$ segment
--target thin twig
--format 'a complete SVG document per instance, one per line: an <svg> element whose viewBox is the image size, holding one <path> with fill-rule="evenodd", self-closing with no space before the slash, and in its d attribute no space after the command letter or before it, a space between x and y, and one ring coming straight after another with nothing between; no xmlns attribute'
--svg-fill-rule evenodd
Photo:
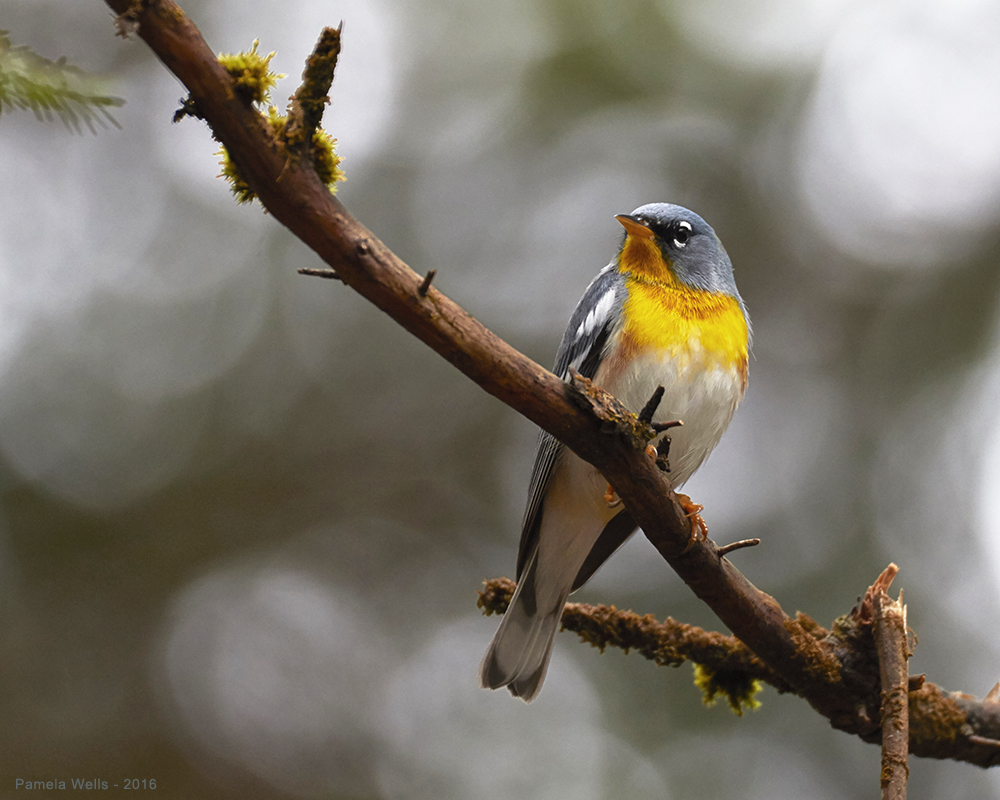
<svg viewBox="0 0 1000 800"><path fill-rule="evenodd" d="M344 282L343 278L335 270L308 268L300 268L297 270L298 274L320 277L327 279L332 279Z"/></svg>
<svg viewBox="0 0 1000 800"><path fill-rule="evenodd" d="M874 599L877 594L887 592L895 576L898 572L898 566L891 562L866 591L857 611L858 621L865 625L872 624L874 617Z"/></svg>
<svg viewBox="0 0 1000 800"><path fill-rule="evenodd" d="M665 387L660 384L656 389L641 411L638 417L639 421L646 424L650 424L657 409L661 401L665 391Z"/></svg>
<svg viewBox="0 0 1000 800"><path fill-rule="evenodd" d="M682 420L671 420L673 421L657 422L652 422L649 426L658 434L670 429L683 426L684 424Z"/></svg>
<svg viewBox="0 0 1000 800"><path fill-rule="evenodd" d="M324 28L313 51L307 60L300 85L291 99L285 133L285 142L290 152L308 154L313 135L320 125L326 105L330 102L328 96L333 80L338 57L341 49L342 24L337 28Z"/></svg>
<svg viewBox="0 0 1000 800"><path fill-rule="evenodd" d="M977 744L1000 749L1000 740L976 735L969 735L969 741Z"/></svg>
<svg viewBox="0 0 1000 800"><path fill-rule="evenodd" d="M430 288L431 283L436 275L436 269L430 269L427 273L417 289L418 293L421 297L426 297Z"/></svg>
<svg viewBox="0 0 1000 800"><path fill-rule="evenodd" d="M734 551L745 548L752 547L759 545L762 541L758 538L751 538L747 539L741 540L719 547L718 551L719 556L724 556Z"/></svg>
<svg viewBox="0 0 1000 800"><path fill-rule="evenodd" d="M902 591L898 601L892 599L886 592L897 570L894 564L877 579L873 596L873 631L878 655L881 683L881 737L882 741L881 786L883 800L905 800L907 787L909 738L908 691L908 663L909 651L906 629L906 609L902 602Z"/></svg>

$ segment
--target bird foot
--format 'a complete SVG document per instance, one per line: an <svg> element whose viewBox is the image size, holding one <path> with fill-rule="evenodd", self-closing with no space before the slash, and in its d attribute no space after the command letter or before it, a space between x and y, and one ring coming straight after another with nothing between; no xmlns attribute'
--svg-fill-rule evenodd
<svg viewBox="0 0 1000 800"><path fill-rule="evenodd" d="M706 523L700 514L705 506L693 502L689 496L677 493L677 497L679 502L691 522L691 530L689 540L687 545L685 551L689 549L698 542L705 541L708 537L708 528Z"/></svg>
<svg viewBox="0 0 1000 800"><path fill-rule="evenodd" d="M613 488L609 483L603 496L604 501L611 509L621 504L622 501L617 496ZM652 445L647 445L645 452L649 456L655 461L658 457L658 450Z"/></svg>

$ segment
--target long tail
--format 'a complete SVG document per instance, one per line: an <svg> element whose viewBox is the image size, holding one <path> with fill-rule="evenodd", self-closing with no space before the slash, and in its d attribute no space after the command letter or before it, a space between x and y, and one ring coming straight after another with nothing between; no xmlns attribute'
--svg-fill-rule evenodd
<svg viewBox="0 0 1000 800"><path fill-rule="evenodd" d="M537 560L538 552L536 547L517 586L508 609L480 665L480 686L493 689L506 686L512 695L529 702L537 696L545 676L551 656L555 637L570 587L560 596L555 604L549 602L547 607L539 608L536 587Z"/></svg>

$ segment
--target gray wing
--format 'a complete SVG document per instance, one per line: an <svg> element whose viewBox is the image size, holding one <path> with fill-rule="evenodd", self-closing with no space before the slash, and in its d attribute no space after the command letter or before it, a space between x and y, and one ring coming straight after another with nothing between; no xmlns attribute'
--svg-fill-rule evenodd
<svg viewBox="0 0 1000 800"><path fill-rule="evenodd" d="M627 510L622 510L609 521L598 538L580 569L571 588L572 593L580 588L596 571L637 529L637 525Z"/></svg>
<svg viewBox="0 0 1000 800"><path fill-rule="evenodd" d="M553 371L561 378L567 379L570 367L586 378L593 378L600 364L625 299L625 287L613 261L600 272L587 288L570 319L557 354ZM536 546L544 498L553 469L565 446L543 430L540 434L530 481L518 554L516 575L519 580L526 563Z"/></svg>

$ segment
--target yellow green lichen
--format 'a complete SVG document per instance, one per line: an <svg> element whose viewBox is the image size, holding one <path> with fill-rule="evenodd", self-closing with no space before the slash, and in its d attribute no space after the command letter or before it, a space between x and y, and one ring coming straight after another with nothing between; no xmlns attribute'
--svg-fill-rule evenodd
<svg viewBox="0 0 1000 800"><path fill-rule="evenodd" d="M229 182L231 190L239 204L251 202L255 199L257 195L246 182L230 157L227 150L223 145L217 153L221 157L220 164L222 171L218 177L223 177Z"/></svg>
<svg viewBox="0 0 1000 800"><path fill-rule="evenodd" d="M337 192L337 182L347 179L339 165L343 159L335 151L336 140L320 128L313 133L310 156L317 175L333 194ZM221 157L220 164L222 168L221 176L229 182L231 190L240 204L250 202L258 196L244 180L225 147L221 147L218 153ZM286 115L279 114L277 108L272 105L268 109L266 118L276 142L282 142L288 119Z"/></svg>
<svg viewBox="0 0 1000 800"><path fill-rule="evenodd" d="M271 59L276 55L274 51L264 56L257 52L259 40L255 39L249 51L219 54L218 61L233 79L235 93L249 103L267 104L270 100L270 93L278 81L287 76L273 72L270 68Z"/></svg>
<svg viewBox="0 0 1000 800"><path fill-rule="evenodd" d="M343 170L339 166L343 158L336 153L336 139L332 137L323 129L318 129L313 133L311 153L313 166L320 180L335 194L337 182L346 180Z"/></svg>
<svg viewBox="0 0 1000 800"><path fill-rule="evenodd" d="M740 717L745 710L755 710L762 704L756 696L764 686L760 680L752 679L743 671L716 672L701 664L694 664L695 676L695 685L703 692L703 703L707 706L714 705L720 695L725 696L731 710Z"/></svg>

